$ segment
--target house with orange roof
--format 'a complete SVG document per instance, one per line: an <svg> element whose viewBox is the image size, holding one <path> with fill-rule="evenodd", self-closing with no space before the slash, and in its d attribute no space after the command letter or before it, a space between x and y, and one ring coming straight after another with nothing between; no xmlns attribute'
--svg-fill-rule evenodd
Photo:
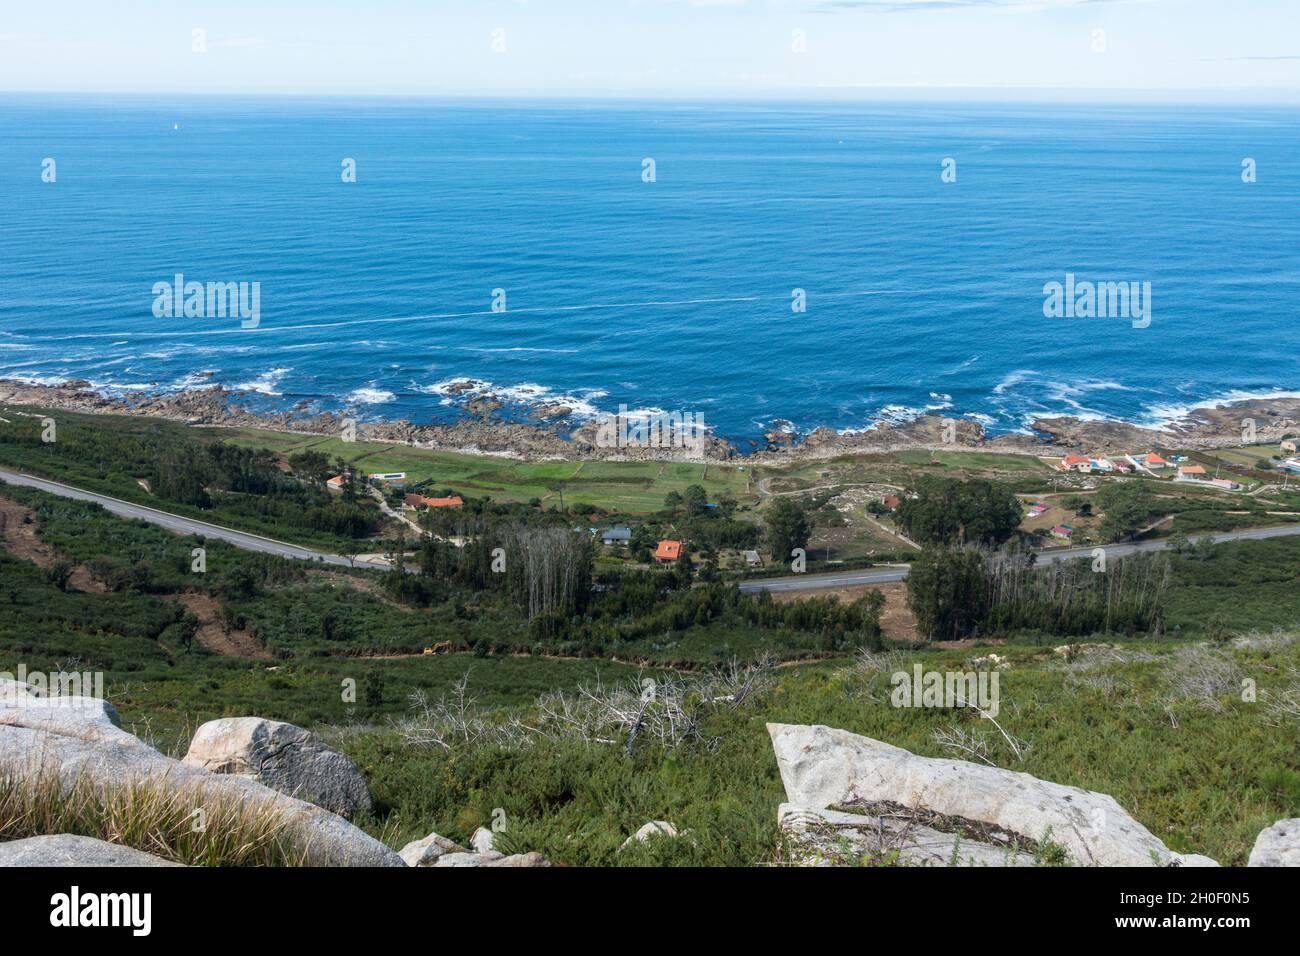
<svg viewBox="0 0 1300 956"><path fill-rule="evenodd" d="M661 563L667 563L678 560L681 556L682 542L673 540L663 540L658 543L656 551L654 553L654 559Z"/></svg>
<svg viewBox="0 0 1300 956"><path fill-rule="evenodd" d="M422 495L410 493L405 495L404 500L405 507L417 509L423 507L430 508L453 507L461 507L464 503L460 495L453 495L446 497L426 497Z"/></svg>
<svg viewBox="0 0 1300 956"><path fill-rule="evenodd" d="M339 491L346 485L348 480L346 475L340 474L328 479L326 483L328 490Z"/></svg>
<svg viewBox="0 0 1300 956"><path fill-rule="evenodd" d="M1182 466L1178 469L1178 476L1179 480L1203 480L1206 474L1204 466L1194 465Z"/></svg>
<svg viewBox="0 0 1300 956"><path fill-rule="evenodd" d="M1066 455L1056 467L1062 471L1077 471L1086 473L1092 471L1093 460L1087 456L1079 455Z"/></svg>
<svg viewBox="0 0 1300 956"><path fill-rule="evenodd" d="M1144 465L1149 469L1158 469L1171 467L1170 463L1156 453L1152 452L1146 455L1142 460Z"/></svg>

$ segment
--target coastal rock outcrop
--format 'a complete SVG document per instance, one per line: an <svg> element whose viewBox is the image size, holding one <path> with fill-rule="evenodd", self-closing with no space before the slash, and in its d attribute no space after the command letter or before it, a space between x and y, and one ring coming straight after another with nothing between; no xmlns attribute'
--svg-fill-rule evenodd
<svg viewBox="0 0 1300 956"><path fill-rule="evenodd" d="M219 774L237 775L255 780L270 788L309 802L332 812L347 815L372 809L373 802L364 778L351 759L327 747L312 734L292 724L255 717L217 719L200 725L193 738L183 763Z"/></svg>
<svg viewBox="0 0 1300 956"><path fill-rule="evenodd" d="M304 863L325 866L405 866L398 854L337 815L267 787L249 778L233 775L221 775L166 757L117 725L110 705L98 700L77 697L29 698L11 690L0 702L0 772L21 786L40 787L54 782L67 793L77 786L89 786L108 793L132 786L152 787L200 806L237 804L277 814L280 830L301 851Z"/></svg>
<svg viewBox="0 0 1300 956"><path fill-rule="evenodd" d="M1300 866L1300 817L1280 820L1260 832L1253 847L1248 860L1248 867L1291 867Z"/></svg>
<svg viewBox="0 0 1300 956"><path fill-rule="evenodd" d="M790 807L783 812L790 818L797 810L822 811L831 809L871 818L884 829L895 829L901 823L945 833L948 853L972 854L986 864L996 858L985 850L1008 856L1010 862L1024 862L1024 856L1077 865L1114 866L1183 866L1183 861L1107 795L1045 781L1027 774L958 760L921 757L899 747L830 727L772 724L768 726ZM900 848L907 856L922 859L940 852L939 837L921 832L921 839ZM851 822L835 817L823 821L840 828ZM985 844L977 851L971 844Z"/></svg>
<svg viewBox="0 0 1300 956"><path fill-rule="evenodd" d="M89 837L69 834L37 836L0 844L0 867L169 867L181 865L138 850Z"/></svg>

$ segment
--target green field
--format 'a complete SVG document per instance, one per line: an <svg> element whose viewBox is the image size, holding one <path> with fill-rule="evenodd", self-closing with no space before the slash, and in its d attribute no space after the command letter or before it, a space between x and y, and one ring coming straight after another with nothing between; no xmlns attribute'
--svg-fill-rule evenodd
<svg viewBox="0 0 1300 956"><path fill-rule="evenodd" d="M251 447L266 448L287 456L307 449L352 462L364 473L405 472L409 483L429 480L435 488L449 488L465 496L488 497L497 502L526 503L534 499L558 505L562 493L565 506L581 503L613 512L643 514L660 510L666 493L700 483L714 499L728 492L739 501L751 498L748 474L733 465L660 462L523 461L488 455L474 455L388 443L350 442L319 436L296 436L258 429L202 428L196 431L206 438Z"/></svg>
<svg viewBox="0 0 1300 956"><path fill-rule="evenodd" d="M1209 459L1219 459L1225 462L1251 469L1255 467L1259 460L1280 457L1284 458L1289 457L1290 453L1283 452L1277 443L1231 448L1223 448L1207 450L1200 453L1198 457Z"/></svg>

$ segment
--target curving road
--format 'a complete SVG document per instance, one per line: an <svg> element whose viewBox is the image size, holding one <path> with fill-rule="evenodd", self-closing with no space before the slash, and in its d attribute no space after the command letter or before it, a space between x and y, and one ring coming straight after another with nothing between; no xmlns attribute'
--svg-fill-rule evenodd
<svg viewBox="0 0 1300 956"><path fill-rule="evenodd" d="M0 482L36 489L67 498L95 503L119 517L144 520L178 534L199 535L223 541L242 549L284 557L339 566L387 570L387 565L361 560L353 561L344 556L317 551L255 534L227 528L197 519L179 516L153 508L77 488L53 481L0 468Z"/></svg>
<svg viewBox="0 0 1300 956"><path fill-rule="evenodd" d="M867 584L877 584L903 580L907 576L908 568L891 568L804 575L741 582L740 591L751 593L761 590L780 591L806 591ZM1239 540L1253 540L1295 535L1300 535L1300 523L1291 525L1202 535L1188 536L1193 543L1203 540L1218 543ZM1105 545L1105 552L1108 560L1143 552L1163 550L1168 546L1167 538L1142 542ZM1039 562L1051 562L1092 557L1094 546L1041 550L1037 552Z"/></svg>
<svg viewBox="0 0 1300 956"><path fill-rule="evenodd" d="M96 503L118 516L147 521L179 534L199 535L224 541L242 549L331 565L386 571L389 566L375 562L350 559L340 555L312 550L308 548L178 515L45 479L0 468L0 482L32 488L68 498ZM885 583L903 580L908 574L907 567L890 567L743 581L738 586L742 592L773 591L803 591ZM1283 526L1192 536L1192 542L1208 540L1214 543L1300 535L1300 523ZM1104 546L1107 558L1114 559L1137 553L1166 549L1167 538L1148 541ZM1092 557L1093 546L1042 550L1038 552L1040 563Z"/></svg>

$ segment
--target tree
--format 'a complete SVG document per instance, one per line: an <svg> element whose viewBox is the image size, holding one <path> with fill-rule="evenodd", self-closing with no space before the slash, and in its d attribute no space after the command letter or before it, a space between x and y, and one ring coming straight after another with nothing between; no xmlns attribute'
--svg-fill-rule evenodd
<svg viewBox="0 0 1300 956"><path fill-rule="evenodd" d="M667 493L664 500L664 507L674 518L680 511L683 504L683 497L675 490Z"/></svg>
<svg viewBox="0 0 1300 956"><path fill-rule="evenodd" d="M1140 480L1107 483L1097 493L1097 503L1105 515L1098 529L1105 540L1118 541L1132 536L1148 525L1154 506L1154 499L1145 482Z"/></svg>
<svg viewBox="0 0 1300 956"><path fill-rule="evenodd" d="M324 453L310 450L295 454L289 457L288 462L295 475L304 480L317 484L321 484L328 478L332 476L330 458Z"/></svg>
<svg viewBox="0 0 1300 956"><path fill-rule="evenodd" d="M1090 516L1092 512L1092 502L1083 495L1075 494L1064 497L1060 503L1063 507L1072 511L1077 515L1083 517Z"/></svg>
<svg viewBox="0 0 1300 956"><path fill-rule="evenodd" d="M70 562L61 559L56 561L46 568L44 573L45 581L61 591L67 591L69 582L74 569Z"/></svg>
<svg viewBox="0 0 1300 956"><path fill-rule="evenodd" d="M782 562L788 560L795 548L806 548L811 531L811 527L804 509L796 502L789 498L778 498L768 511L766 517L769 547L775 561Z"/></svg>
<svg viewBox="0 0 1300 956"><path fill-rule="evenodd" d="M507 556L506 569L506 585L522 607L526 608L530 621L538 616L553 614L563 619L582 609L589 597L593 554L589 538L584 534L578 535L562 526L541 527L520 524L501 528L500 540Z"/></svg>
<svg viewBox="0 0 1300 956"><path fill-rule="evenodd" d="M1007 486L984 479L967 481L931 477L922 479L915 490L915 495L902 501L896 511L896 519L901 529L914 540L924 545L951 545L974 544L996 546L1009 538L1020 524L1023 510L1020 501Z"/></svg>
<svg viewBox="0 0 1300 956"><path fill-rule="evenodd" d="M918 631L930 640L960 640L974 633L986 619L991 605L986 560L981 551L971 548L930 547L925 549L913 563L906 579L908 605L916 617Z"/></svg>
<svg viewBox="0 0 1300 956"><path fill-rule="evenodd" d="M692 517L700 516L708 510L708 503L707 494L704 488L696 483L686 488L685 503L687 514Z"/></svg>

